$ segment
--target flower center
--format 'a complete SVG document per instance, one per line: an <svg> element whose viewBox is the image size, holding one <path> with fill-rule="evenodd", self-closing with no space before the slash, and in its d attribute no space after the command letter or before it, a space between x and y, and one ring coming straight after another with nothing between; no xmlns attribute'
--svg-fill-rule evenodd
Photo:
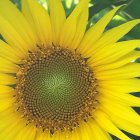
<svg viewBox="0 0 140 140"><path fill-rule="evenodd" d="M27 118L29 122L33 122L44 130L49 130L51 134L58 130L66 130L64 129L72 130L79 124L81 120L85 120L89 118L90 114L95 107L95 97L97 92L96 87L96 81L93 73L91 69L87 66L86 61L79 55L74 52L67 50L69 49L64 49L57 47L50 47L46 48L40 48L35 52L29 53L29 56L21 67L20 71L17 75L18 83L16 87L17 93L17 98L19 109L22 113Z"/></svg>

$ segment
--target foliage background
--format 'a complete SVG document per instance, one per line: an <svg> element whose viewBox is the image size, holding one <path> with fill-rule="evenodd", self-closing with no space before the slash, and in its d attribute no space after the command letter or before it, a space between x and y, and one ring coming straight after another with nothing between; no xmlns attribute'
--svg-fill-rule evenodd
<svg viewBox="0 0 140 140"><path fill-rule="evenodd" d="M140 0L91 0L89 8L89 22L87 28L88 28L93 24L94 24L104 15L115 6L126 4L126 6L120 11L117 14L112 20L109 24L106 29L107 30L111 28L119 25L128 21L135 19L140 18ZM135 39L140 39L140 25L138 25L124 37L120 40ZM78 1L79 0L62 0L64 7L66 11L67 17L76 5ZM12 2L16 4L16 5L21 11L21 0L11 0ZM128 135L134 140L140 140L140 137L135 136L126 132L124 132ZM46 8L47 8L47 0L37 0ZM137 111L140 115L140 108L134 108L136 112ZM120 140L113 136L113 140ZM137 62L140 62L140 59L138 59ZM136 121L135 119L134 121Z"/></svg>

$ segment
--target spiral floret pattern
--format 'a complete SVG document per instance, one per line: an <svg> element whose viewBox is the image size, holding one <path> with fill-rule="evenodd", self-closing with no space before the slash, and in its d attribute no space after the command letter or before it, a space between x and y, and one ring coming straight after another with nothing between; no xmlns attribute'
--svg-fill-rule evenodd
<svg viewBox="0 0 140 140"><path fill-rule="evenodd" d="M79 124L81 120L85 120L89 117L91 112L95 107L96 98L97 90L96 80L92 71L87 65L85 60L79 55L74 52L64 49L57 47L50 47L46 48L39 48L38 51L29 53L29 57L25 60L23 66L22 64L21 69L17 76L19 83L16 88L17 88L17 98L19 109L27 118L29 122L35 122L37 126L43 127L43 130L49 129L52 134L58 130L62 130L67 129L71 130Z"/></svg>

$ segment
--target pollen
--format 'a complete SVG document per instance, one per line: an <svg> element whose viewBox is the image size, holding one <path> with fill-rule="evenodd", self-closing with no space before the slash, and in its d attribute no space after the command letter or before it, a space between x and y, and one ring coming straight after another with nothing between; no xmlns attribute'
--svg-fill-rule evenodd
<svg viewBox="0 0 140 140"><path fill-rule="evenodd" d="M43 131L49 130L51 135L57 131L62 131L67 130L71 131L79 125L81 121L85 121L91 116L91 112L95 109L97 101L96 102L97 88L97 83L93 71L87 64L86 59L82 58L82 56L74 51L70 51L70 50L54 46L49 47L38 47L38 50L35 52L29 52L29 56L25 59L23 64L20 66L20 70L17 75L18 84L16 86L16 94L17 92L16 98L18 109L18 111L22 113L28 121L30 123L34 123L37 127L41 127Z"/></svg>

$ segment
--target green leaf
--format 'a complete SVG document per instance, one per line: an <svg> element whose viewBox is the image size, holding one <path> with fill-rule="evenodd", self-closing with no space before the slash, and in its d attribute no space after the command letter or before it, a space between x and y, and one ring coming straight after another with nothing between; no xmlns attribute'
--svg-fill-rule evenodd
<svg viewBox="0 0 140 140"><path fill-rule="evenodd" d="M21 0L11 0L18 8L19 9L21 10Z"/></svg>
<svg viewBox="0 0 140 140"><path fill-rule="evenodd" d="M76 4L74 0L62 0L62 3L64 7L66 14L66 16L70 16L69 15L73 10L75 8Z"/></svg>
<svg viewBox="0 0 140 140"><path fill-rule="evenodd" d="M99 0L94 0L90 2L94 5L90 7L89 10L89 19L94 15L101 11L102 10L106 8L112 8L112 6L117 6L125 4L129 4L133 1L131 0L118 0L120 1L112 0L103 0L105 1Z"/></svg>
<svg viewBox="0 0 140 140"><path fill-rule="evenodd" d="M128 18L132 19L135 18L140 18L140 0L133 0L131 4L125 9L125 11L127 15L126 16L128 15Z"/></svg>

